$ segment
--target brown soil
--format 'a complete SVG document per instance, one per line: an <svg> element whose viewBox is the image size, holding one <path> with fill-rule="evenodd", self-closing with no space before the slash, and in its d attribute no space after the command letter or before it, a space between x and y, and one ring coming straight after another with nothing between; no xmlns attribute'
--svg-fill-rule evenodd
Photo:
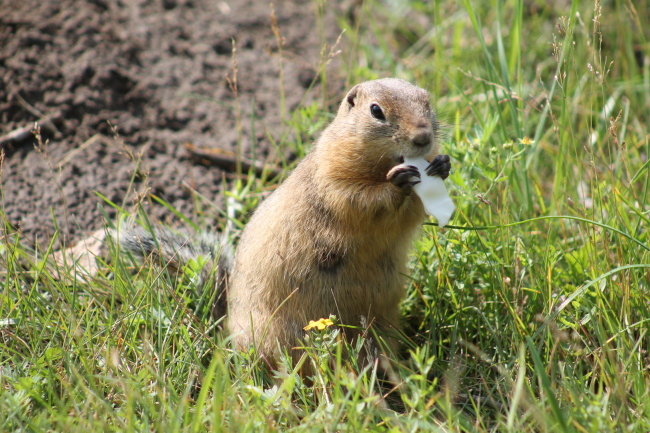
<svg viewBox="0 0 650 433"><path fill-rule="evenodd" d="M49 143L39 149L33 134L0 143L5 155L1 174L3 207L8 222L22 231L24 240L43 246L53 237L56 222L63 240L77 240L103 225L103 212L112 219L116 213L97 196L96 191L116 203L130 205L136 194L127 192L136 165L128 153L143 154L143 172L149 172L146 186L142 176L135 176L133 191L143 191L146 187L185 214L193 212L192 188L219 204L225 173L217 168L200 165L190 157L184 143L234 150L238 139L235 97L227 78L233 78L232 39L236 40L237 79L244 151L250 158L251 144L256 142L258 160L273 156L274 150L266 135L281 136L279 58L276 39L272 30L270 3L250 0L0 0L0 132L2 136L48 116L51 122L40 122L42 137ZM284 43L282 56L287 110L292 110L303 100L317 100L321 92L318 83L308 91L320 63L322 44L313 0L276 1L275 12ZM324 15L326 44L332 46L340 33L329 1ZM328 83L334 94L342 91L342 80L336 77L336 61L328 66ZM154 216L163 220L171 213L160 205L147 210Z"/></svg>

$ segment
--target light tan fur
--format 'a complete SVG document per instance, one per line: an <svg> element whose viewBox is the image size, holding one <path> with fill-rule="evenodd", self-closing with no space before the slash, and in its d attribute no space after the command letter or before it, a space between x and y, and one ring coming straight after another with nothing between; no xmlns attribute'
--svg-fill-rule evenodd
<svg viewBox="0 0 650 433"><path fill-rule="evenodd" d="M396 185L393 175L405 157L425 157L429 160L438 155L437 122L429 103L430 95L424 90L400 79L383 79L363 83L354 87L342 101L336 117L319 138L310 153L280 187L259 207L246 227L237 248L228 294L229 316L227 325L237 348L248 349L253 343L274 366L280 350L288 350L296 360L301 353L293 348L299 345L305 334L303 328L309 321L335 314L341 323L360 326L363 318L383 330L398 327L400 301L403 297L408 251L425 215L422 203L410 186ZM369 107L376 103L384 113L385 121L374 117Z"/></svg>

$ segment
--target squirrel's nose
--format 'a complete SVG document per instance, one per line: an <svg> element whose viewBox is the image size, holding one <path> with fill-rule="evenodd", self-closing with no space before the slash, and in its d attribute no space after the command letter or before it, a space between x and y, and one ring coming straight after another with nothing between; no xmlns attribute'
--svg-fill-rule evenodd
<svg viewBox="0 0 650 433"><path fill-rule="evenodd" d="M412 141L415 146L420 147L424 147L428 146L431 142L432 138L432 134L429 130L426 130L419 132L413 137Z"/></svg>

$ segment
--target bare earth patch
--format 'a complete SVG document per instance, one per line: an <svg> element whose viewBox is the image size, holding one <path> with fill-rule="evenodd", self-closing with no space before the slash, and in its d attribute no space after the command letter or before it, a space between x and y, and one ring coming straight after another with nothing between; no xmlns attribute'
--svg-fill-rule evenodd
<svg viewBox="0 0 650 433"><path fill-rule="evenodd" d="M103 225L101 206L111 218L115 213L95 194L95 190L116 203L129 205L136 194L127 193L136 164L130 155L142 155L142 173L148 173L148 187L182 212L190 212L192 188L218 202L225 172L198 164L189 156L185 143L234 151L237 141L237 120L234 95L227 78L233 79L232 40L236 40L237 78L244 152L250 159L251 143L256 143L258 161L274 155L266 133L281 135L279 60L276 38L271 27L271 9L268 3L249 0L222 1L208 0L63 0L54 2L35 0L10 0L1 2L0 31L0 134L5 155L2 170L3 207L10 225L20 228L26 241L45 245L55 232L54 215L64 241L80 240ZM322 48L313 1L280 1L273 7L284 42L282 58L287 111L297 106L302 100L311 101L321 97L318 83L308 91L320 65ZM325 43L334 45L340 32L332 11L325 11ZM18 134L39 119L45 145L38 150L33 134ZM342 80L335 75L338 67L329 66L328 78L332 93L342 90ZM170 215L163 207L156 207L151 216L164 219ZM143 176L135 176L132 191L144 190ZM6 137L14 131L19 137ZM328 1L327 9L337 5Z"/></svg>

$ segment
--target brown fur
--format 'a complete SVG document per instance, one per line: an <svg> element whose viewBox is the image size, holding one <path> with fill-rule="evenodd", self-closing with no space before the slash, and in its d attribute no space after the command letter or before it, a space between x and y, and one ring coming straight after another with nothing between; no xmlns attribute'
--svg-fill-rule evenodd
<svg viewBox="0 0 650 433"><path fill-rule="evenodd" d="M293 350L305 336L303 328L309 321L335 314L341 323L360 326L363 318L381 329L389 329L398 326L400 300L403 296L408 251L425 215L422 203L410 186L395 182L395 167L400 166L402 157L425 157L430 160L440 152L436 137L438 124L429 104L429 93L398 78L365 82L354 87L341 103L337 116L321 135L311 152L280 187L259 207L246 227L237 249L228 294L229 311L228 328L238 349L248 349L252 343L274 364L281 350L288 350L296 360L301 352ZM385 114L385 122L371 115L371 104L378 104Z"/></svg>

